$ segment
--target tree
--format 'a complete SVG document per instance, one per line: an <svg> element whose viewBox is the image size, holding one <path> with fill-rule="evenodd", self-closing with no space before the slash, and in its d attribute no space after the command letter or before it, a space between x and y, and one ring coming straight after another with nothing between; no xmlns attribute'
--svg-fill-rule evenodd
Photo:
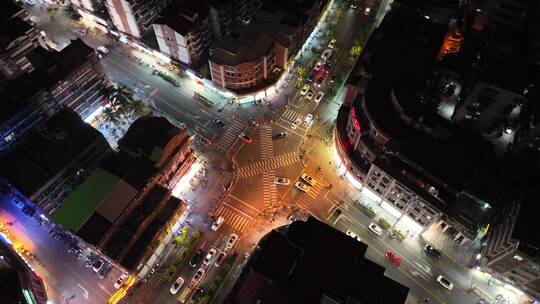
<svg viewBox="0 0 540 304"><path fill-rule="evenodd" d="M132 101L129 105L129 109L134 118L137 118L144 115L148 112L148 110L146 106L142 100L134 100L136 101Z"/></svg>
<svg viewBox="0 0 540 304"><path fill-rule="evenodd" d="M197 239L201 236L201 232L199 231L196 231L192 232L191 236L193 239Z"/></svg>
<svg viewBox="0 0 540 304"><path fill-rule="evenodd" d="M120 118L116 113L111 107L107 107L103 110L102 114L103 112L104 119L107 123L116 124L119 122L120 122Z"/></svg>
<svg viewBox="0 0 540 304"><path fill-rule="evenodd" d="M296 69L296 71L301 79L302 80L307 76L307 72L305 68L302 66L297 66Z"/></svg>
<svg viewBox="0 0 540 304"><path fill-rule="evenodd" d="M173 239L173 243L178 246L183 246L187 244L189 230L186 226L181 229L181 233Z"/></svg>
<svg viewBox="0 0 540 304"><path fill-rule="evenodd" d="M362 47L359 45L355 45L350 49L349 54L352 58L355 58L359 56L362 50Z"/></svg>

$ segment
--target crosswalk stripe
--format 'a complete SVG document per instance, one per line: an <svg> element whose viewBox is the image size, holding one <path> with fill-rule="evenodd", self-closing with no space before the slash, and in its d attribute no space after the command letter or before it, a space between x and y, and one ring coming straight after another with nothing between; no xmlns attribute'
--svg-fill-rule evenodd
<svg viewBox="0 0 540 304"><path fill-rule="evenodd" d="M242 233L247 229L252 219L247 218L228 208L220 204L216 209L215 214L216 217L223 216L224 220L224 223L228 225Z"/></svg>
<svg viewBox="0 0 540 304"><path fill-rule="evenodd" d="M217 147L223 150L228 150L230 147L234 142L243 129L243 126L237 122L233 122L233 123L225 132L221 137L216 144Z"/></svg>
<svg viewBox="0 0 540 304"><path fill-rule="evenodd" d="M299 159L296 152L290 152L278 156L263 160L243 166L238 169L238 178L244 178L254 176L277 168L289 165L295 163L299 161Z"/></svg>

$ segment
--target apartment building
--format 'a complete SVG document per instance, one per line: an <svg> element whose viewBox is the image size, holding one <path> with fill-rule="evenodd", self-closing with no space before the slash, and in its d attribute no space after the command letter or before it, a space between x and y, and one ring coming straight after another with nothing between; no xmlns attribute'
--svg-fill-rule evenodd
<svg viewBox="0 0 540 304"><path fill-rule="evenodd" d="M262 0L207 0L206 3L210 8L210 19L213 36L217 41L229 35L234 27L239 24L248 24L253 16L261 6Z"/></svg>
<svg viewBox="0 0 540 304"><path fill-rule="evenodd" d="M190 2L183 5L171 5L163 16L156 20L152 26L161 52L168 55L172 59L180 62L189 66L205 57L208 48L210 44L212 35L209 15L211 9L203 2Z"/></svg>
<svg viewBox="0 0 540 304"><path fill-rule="evenodd" d="M0 5L0 70L5 77L13 79L24 73L32 70L33 68L30 62L26 57L28 53L38 46L38 32L34 25L29 19L25 10L14 3L9 1L3 1Z"/></svg>
<svg viewBox="0 0 540 304"><path fill-rule="evenodd" d="M112 151L106 140L101 133L82 121L81 117L71 109L65 108L40 125L36 127L20 140L19 144L0 160L0 175L4 178L24 196L47 212L52 212L58 208L70 191L83 181L87 174L96 167L100 159Z"/></svg>
<svg viewBox="0 0 540 304"><path fill-rule="evenodd" d="M540 299L540 240L536 234L531 231L531 223L535 221L535 208L538 196L540 192L538 188L534 188L524 196L516 200L511 204L496 214L493 223L495 223L490 232L481 253L482 257L480 264L482 268L504 283L514 286Z"/></svg>
<svg viewBox="0 0 540 304"><path fill-rule="evenodd" d="M209 64L213 84L220 89L228 89L242 93L254 92L272 83L267 79L275 79L287 66L289 58L294 57L317 23L318 19L328 2L321 0L292 3L281 1L264 1L261 7L250 20L238 25L231 30L228 36L213 42L210 47Z"/></svg>
<svg viewBox="0 0 540 304"><path fill-rule="evenodd" d="M393 8L372 34L345 85L344 101L337 118L335 131L336 147L345 176L365 192L375 194L375 201L384 211L380 215L402 231L413 231L420 234L433 225L437 226L457 243L461 244L479 238L478 230L485 225L491 210L490 201L469 186L477 177L477 171L490 166L492 149L489 143L441 118L426 101L433 92L429 84L437 64L439 52L448 31L448 25L427 19L414 9L403 6Z"/></svg>
<svg viewBox="0 0 540 304"><path fill-rule="evenodd" d="M111 20L118 31L123 35L133 38L138 39L147 34L155 20L159 19L159 15L171 2L171 0L152 0L148 1L142 0L107 0L106 4Z"/></svg>
<svg viewBox="0 0 540 304"><path fill-rule="evenodd" d="M107 80L95 51L78 38L60 52L46 50L42 48L38 48L26 55L34 68L33 72L25 74L18 78L8 82L0 89L0 105L2 109L0 113L0 152L4 151L28 130L45 119L55 114L63 107L68 107L72 109L84 119L96 110L101 104Z"/></svg>
<svg viewBox="0 0 540 304"><path fill-rule="evenodd" d="M81 16L85 24L89 24L94 27L104 32L108 32L111 28L110 16L105 5L105 0L71 0L71 5L76 12Z"/></svg>

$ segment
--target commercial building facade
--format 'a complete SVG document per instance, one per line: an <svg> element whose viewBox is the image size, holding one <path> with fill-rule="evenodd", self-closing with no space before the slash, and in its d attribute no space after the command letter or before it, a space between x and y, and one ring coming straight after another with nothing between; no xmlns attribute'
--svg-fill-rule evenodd
<svg viewBox="0 0 540 304"><path fill-rule="evenodd" d="M28 53L38 46L38 31L28 17L28 15L24 9L9 1L5 1L0 4L0 68L5 77L13 79L20 75L33 69L32 65L26 57Z"/></svg>
<svg viewBox="0 0 540 304"><path fill-rule="evenodd" d="M188 6L171 5L167 10L167 14L163 17L157 20L152 24L159 47L160 51L173 59L189 66L195 61L200 60L206 52L212 38L209 15L210 8L202 2L197 3L192 3Z"/></svg>
<svg viewBox="0 0 540 304"><path fill-rule="evenodd" d="M392 227L407 235L419 235L432 226L439 227L441 232L446 232L458 244L482 238L481 228L485 225L492 207L474 194L468 185L478 171L490 163L491 145L438 116L425 101L432 94L430 82L438 59L438 55L449 28L446 24L430 21L406 6L392 8L379 27L372 33L345 86L344 101L337 118L335 132L335 144L341 173L367 197L363 203L369 208L378 206L381 218L385 219ZM398 48L401 56L394 54Z"/></svg>
<svg viewBox="0 0 540 304"><path fill-rule="evenodd" d="M96 110L101 104L104 97L104 89L108 85L108 81L100 64L96 52L78 38L60 52L46 50L42 48L38 48L26 55L33 65L33 71L9 82L0 89L1 98L0 103L3 110L0 114L0 151L5 151L20 137L28 130L45 119L52 116L64 107L68 107L72 109L84 119Z"/></svg>
<svg viewBox="0 0 540 304"><path fill-rule="evenodd" d="M149 1L139 0L107 0L106 4L111 20L118 31L123 35L133 38L138 39L144 36L151 28L152 23L159 17L159 14L172 2L169 0L153 0Z"/></svg>
<svg viewBox="0 0 540 304"><path fill-rule="evenodd" d="M289 59L295 56L297 52L315 27L320 16L328 4L328 1L319 0L299 3L291 3L284 1L273 2L263 1L260 9L251 18L231 29L230 34L218 41L214 41L210 47L209 65L213 84L220 89L228 89L239 92L255 91L271 84L273 78L277 79L280 73L287 68Z"/></svg>

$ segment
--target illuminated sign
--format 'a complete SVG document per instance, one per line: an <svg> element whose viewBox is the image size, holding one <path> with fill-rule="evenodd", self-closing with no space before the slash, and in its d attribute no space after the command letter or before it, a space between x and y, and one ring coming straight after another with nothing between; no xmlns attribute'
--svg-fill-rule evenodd
<svg viewBox="0 0 540 304"><path fill-rule="evenodd" d="M361 131L361 127L358 121L357 115L356 115L354 107L352 108L351 109L351 114L353 122L354 127L357 133Z"/></svg>

